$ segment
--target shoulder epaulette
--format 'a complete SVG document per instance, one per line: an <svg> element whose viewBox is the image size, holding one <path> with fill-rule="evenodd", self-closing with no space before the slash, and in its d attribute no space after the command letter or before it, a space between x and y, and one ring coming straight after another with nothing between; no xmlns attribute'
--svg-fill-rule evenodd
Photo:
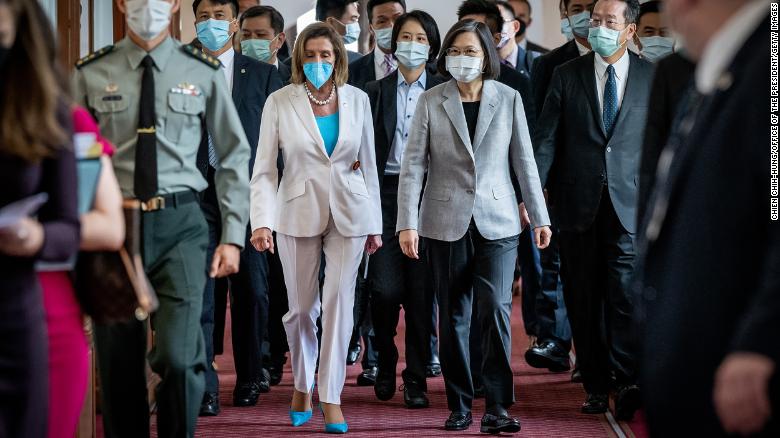
<svg viewBox="0 0 780 438"><path fill-rule="evenodd" d="M75 68L79 69L110 53L114 49L115 45L110 45L102 48L80 59L75 63Z"/></svg>
<svg viewBox="0 0 780 438"><path fill-rule="evenodd" d="M201 50L191 44L182 46L182 50L187 54L196 59L208 65L214 69L219 69L221 65L220 61L216 58L205 53Z"/></svg>

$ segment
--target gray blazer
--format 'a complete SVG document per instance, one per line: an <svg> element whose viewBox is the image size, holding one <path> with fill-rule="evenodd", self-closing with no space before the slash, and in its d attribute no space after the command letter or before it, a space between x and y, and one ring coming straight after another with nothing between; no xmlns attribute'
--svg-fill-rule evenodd
<svg viewBox="0 0 780 438"><path fill-rule="evenodd" d="M521 192L534 227L550 225L536 165L522 101L519 92L496 81L488 80L484 82L478 121L472 145L456 82L452 79L423 93L418 102L407 146L404 155L399 183L397 231L415 229L420 236L443 241L455 241L464 236L472 218L482 236L490 241L517 235L522 231L516 197L511 178L510 164L515 171ZM425 186L422 202L418 207L424 180Z"/></svg>

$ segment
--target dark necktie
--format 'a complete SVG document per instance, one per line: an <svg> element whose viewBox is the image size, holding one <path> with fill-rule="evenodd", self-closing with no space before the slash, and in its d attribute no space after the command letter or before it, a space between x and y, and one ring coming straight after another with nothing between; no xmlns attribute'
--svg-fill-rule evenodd
<svg viewBox="0 0 780 438"><path fill-rule="evenodd" d="M135 153L134 190L136 197L142 201L147 201L156 195L158 187L156 141L156 128L154 74L154 62L151 56L147 55L142 62L144 69L142 80L139 109L138 136Z"/></svg>
<svg viewBox="0 0 780 438"><path fill-rule="evenodd" d="M604 89L603 104L603 122L605 131L608 137L611 137L617 114L617 88L615 70L613 66L609 65L607 69L608 78Z"/></svg>

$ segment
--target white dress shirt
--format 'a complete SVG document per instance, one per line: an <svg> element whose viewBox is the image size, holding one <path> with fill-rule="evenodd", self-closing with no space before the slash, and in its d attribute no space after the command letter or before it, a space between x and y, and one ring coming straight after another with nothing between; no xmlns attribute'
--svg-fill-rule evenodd
<svg viewBox="0 0 780 438"><path fill-rule="evenodd" d="M729 19L711 39L706 46L696 70L695 79L697 90L703 94L709 94L714 92L722 75L732 62L738 52L769 12L768 3L764 0L752 0Z"/></svg>
<svg viewBox="0 0 780 438"><path fill-rule="evenodd" d="M626 49L623 55L613 66L615 70L618 100L616 109L620 109L626 86L630 63L629 51ZM603 113L603 105L604 91L608 78L607 69L609 65L602 57L597 54L594 57L595 75L600 112Z"/></svg>
<svg viewBox="0 0 780 438"><path fill-rule="evenodd" d="M222 65L222 70L225 75L226 81L228 85L231 92L233 88L233 76L234 68L235 52L232 47L226 51L222 54L218 56L218 58Z"/></svg>
<svg viewBox="0 0 780 438"><path fill-rule="evenodd" d="M591 50L577 41L575 39L575 43L576 45L580 56L583 56L589 53L590 53Z"/></svg>
<svg viewBox="0 0 780 438"><path fill-rule="evenodd" d="M388 75L386 71L385 62L385 54L378 46L373 50L374 55L374 59L375 75L376 80L380 80ZM397 61L393 56L391 63L392 67L391 72L397 68Z"/></svg>
<svg viewBox="0 0 780 438"><path fill-rule="evenodd" d="M514 69L516 69L517 60L518 56L518 47L522 47L522 44L514 44L514 47L512 51L505 60ZM513 41L508 42L511 44L512 42Z"/></svg>

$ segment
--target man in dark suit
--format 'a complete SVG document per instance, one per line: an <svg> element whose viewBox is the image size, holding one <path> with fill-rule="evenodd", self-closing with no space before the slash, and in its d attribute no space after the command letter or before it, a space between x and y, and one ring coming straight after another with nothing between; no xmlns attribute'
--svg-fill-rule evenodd
<svg viewBox="0 0 780 438"><path fill-rule="evenodd" d="M778 4L748 0L733 1L715 0L702 3L666 0L671 25L686 41L686 53L697 62L694 87L681 103L679 115L659 162L658 175L639 242L639 283L635 289L644 309L642 371L643 386L654 389L645 393L647 417L651 436L745 436L780 437L780 425L777 414L780 404L780 344L777 340L780 327L780 225L778 221L777 148L777 109L761 104L770 96L770 9L776 13Z"/></svg>
<svg viewBox="0 0 780 438"><path fill-rule="evenodd" d="M368 280L371 290L371 310L379 368L374 391L380 400L389 400L396 391L396 368L399 354L394 341L401 306L403 306L406 325L405 351L406 369L401 373L404 384L404 402L408 408L428 407L426 376L426 366L431 362L431 316L433 305L433 290L426 261L410 259L401 251L395 229L398 206L397 196L401 161L419 95L442 82L439 76L426 73L426 63L435 61L441 45L436 23L430 15L422 11L414 11L399 17L393 29L391 49L394 54L400 41L422 43L418 36L424 33L429 50L427 59L409 59L407 51L400 56L398 70L378 81L369 82L365 88L372 106L377 164L383 215L383 250L371 257Z"/></svg>
<svg viewBox="0 0 780 438"><path fill-rule="evenodd" d="M233 349L237 378L233 398L234 406L254 406L261 391L262 367L261 343L264 337L268 310L267 280L268 266L265 255L255 251L249 241L250 234L247 228L247 243L241 255L239 273L229 276L230 292L233 298L231 308ZM215 34L200 31L199 38L203 51L219 59L228 84L232 89L233 99L252 152L246 171L251 173L256 153L262 110L267 97L282 86L281 80L275 68L235 52L228 36L224 41L206 36ZM210 185L201 195L201 206L209 226L209 245L206 257L210 260L218 243L222 221L214 183L215 170L219 166L210 143L210 135L205 131L198 155L198 166ZM201 415L215 415L219 414L218 381L214 368L213 329L215 300L213 279L209 279L204 290L204 303L201 321L207 349L206 391L200 411ZM211 19L232 22L236 32L239 27L235 20L238 8L236 0L195 0L193 4L197 24L200 30Z"/></svg>
<svg viewBox="0 0 780 438"><path fill-rule="evenodd" d="M354 0L317 0L315 10L316 20L329 23L341 35L345 44L350 44L356 42L360 34L358 2ZM348 62L352 62L358 59L362 56L360 53L347 50ZM290 57L287 61L291 61Z"/></svg>
<svg viewBox="0 0 780 438"><path fill-rule="evenodd" d="M532 8L530 2L527 0L508 0L507 3L512 11L514 17L522 23L521 30L516 34L515 39L518 45L520 45L525 51L543 54L548 53L549 50L539 45L527 40L526 33L532 24Z"/></svg>
<svg viewBox="0 0 780 438"><path fill-rule="evenodd" d="M366 7L370 25L370 31L376 42L374 50L349 64L349 76L348 83L364 91L367 82L382 79L397 69L397 62L391 50L391 33L396 19L406 12L406 0L369 0Z"/></svg>
<svg viewBox="0 0 780 438"><path fill-rule="evenodd" d="M515 38L519 33L524 32L525 23L516 17L511 5L506 1L502 0L498 0L494 2L499 8L503 22L503 27L501 33L501 38L497 46L498 51L503 63L513 68L530 79L532 66L535 59L543 53L522 46ZM523 39L524 44L528 42Z"/></svg>
<svg viewBox="0 0 780 438"><path fill-rule="evenodd" d="M291 75L290 66L280 62L278 55L279 50L285 45L286 37L284 30L284 19L280 12L271 6L255 6L246 10L240 17L241 45L242 54L257 60L274 65L278 70L280 77L285 85L289 83Z"/></svg>
<svg viewBox="0 0 780 438"><path fill-rule="evenodd" d="M565 298L574 337L577 343L578 361L587 396L582 408L583 413L602 413L607 411L612 373L617 387L615 409L617 419L630 419L639 405L640 394L636 381L636 342L632 329L633 301L629 295L629 282L633 273L636 212L636 190L642 134L645 124L653 66L627 50L627 42L634 37L639 9L638 0L599 0L594 7L589 38L595 52L556 68L534 141L540 176L544 185L552 177L550 195L557 209Z"/></svg>

